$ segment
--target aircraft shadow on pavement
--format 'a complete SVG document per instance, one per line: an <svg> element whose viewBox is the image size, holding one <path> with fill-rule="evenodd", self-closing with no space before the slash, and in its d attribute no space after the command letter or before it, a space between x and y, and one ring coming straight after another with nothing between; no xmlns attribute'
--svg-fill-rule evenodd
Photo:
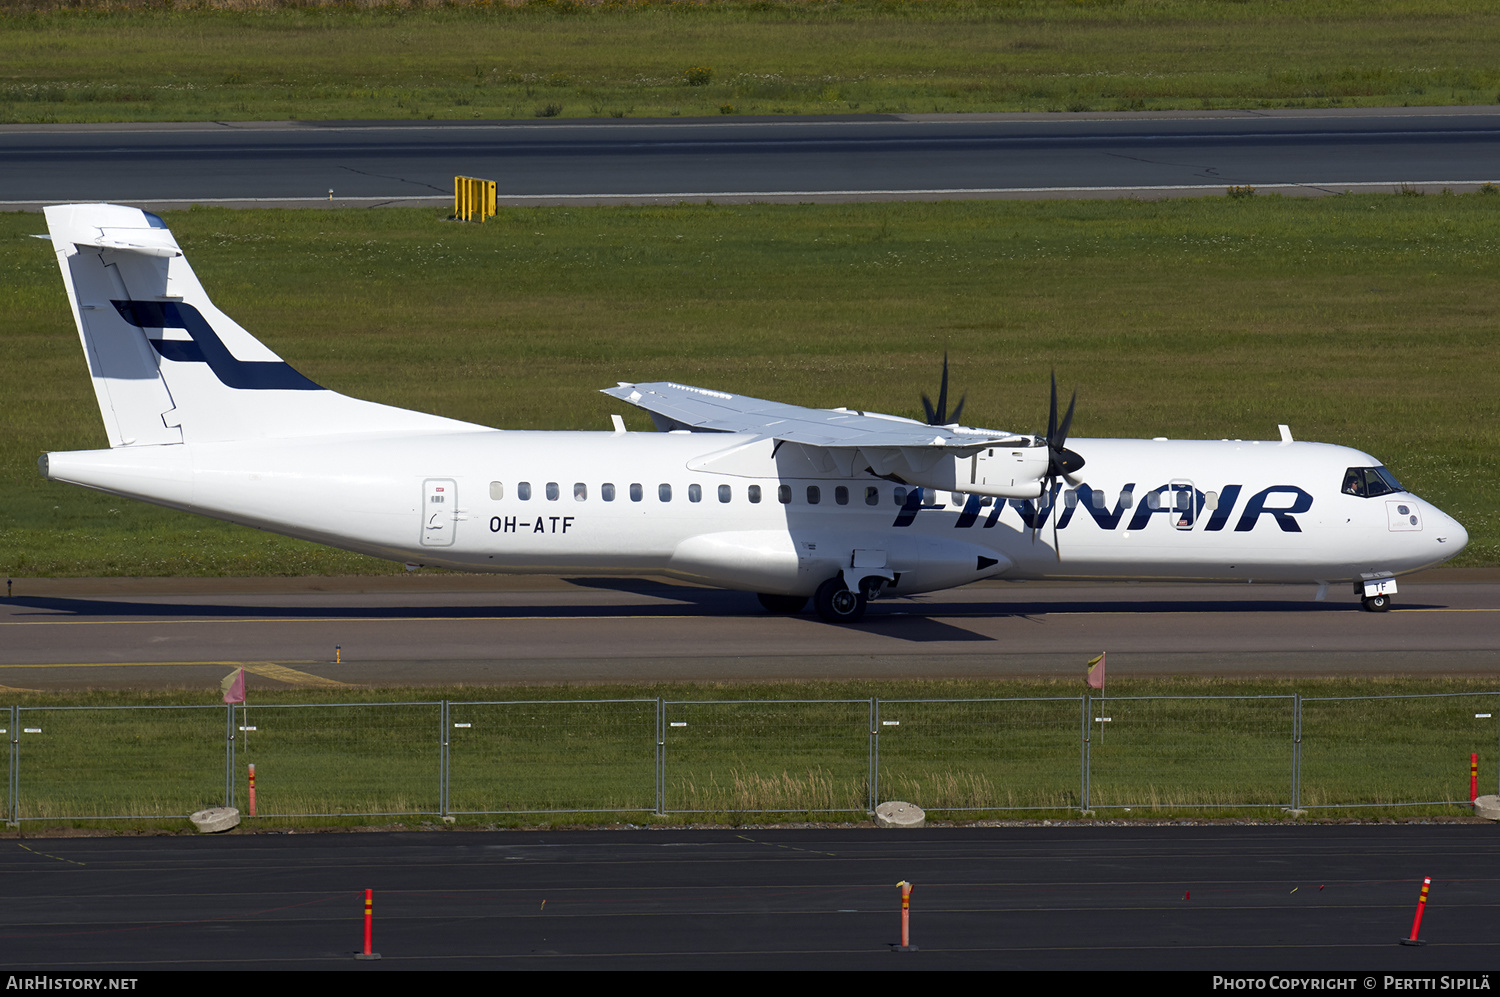
<svg viewBox="0 0 1500 997"><path fill-rule="evenodd" d="M35 610L36 616L107 617L158 617L218 619L441 619L631 617L642 615L691 617L710 616L742 617L768 614L746 593L647 580L616 578L580 578L567 580L578 586L652 597L658 601L628 604L518 605L305 605L290 601L256 604L67 597L13 596L3 604ZM986 639L941 620L1018 617L1029 618L1062 613L1072 614L1351 613L1359 610L1353 602L1316 602L1306 599L1232 600L1209 598L1198 600L998 600L988 603L922 598L889 598L872 603L864 619L850 629L878 628L884 634L910 640ZM1437 603L1400 603L1394 611L1441 608ZM800 618L816 620L809 609ZM12 611L13 618L34 615Z"/></svg>

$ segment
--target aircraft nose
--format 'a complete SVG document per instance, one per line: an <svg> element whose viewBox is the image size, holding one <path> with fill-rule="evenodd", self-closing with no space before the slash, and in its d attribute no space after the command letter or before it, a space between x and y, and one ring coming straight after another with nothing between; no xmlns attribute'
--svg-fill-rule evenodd
<svg viewBox="0 0 1500 997"><path fill-rule="evenodd" d="M1453 518L1435 507L1431 507L1437 521L1434 525L1438 528L1432 531L1446 559L1456 555L1467 545L1469 538L1467 530Z"/></svg>

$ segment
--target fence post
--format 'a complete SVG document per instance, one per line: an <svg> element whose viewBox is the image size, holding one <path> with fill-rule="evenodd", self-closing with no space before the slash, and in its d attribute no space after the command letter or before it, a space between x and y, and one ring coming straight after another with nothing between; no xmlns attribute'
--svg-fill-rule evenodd
<svg viewBox="0 0 1500 997"><path fill-rule="evenodd" d="M1293 739L1292 764L1292 797L1291 810L1300 812L1300 758L1302 707L1302 699L1299 693L1293 692L1293 714L1292 735Z"/></svg>
<svg viewBox="0 0 1500 997"><path fill-rule="evenodd" d="M449 701L445 699L440 701L439 722L440 726L439 737L440 756L439 761L439 802L440 816L447 818L449 814L449 783L450 761L449 742L451 726L450 722Z"/></svg>
<svg viewBox="0 0 1500 997"><path fill-rule="evenodd" d="M225 757L225 774L224 807L230 807L234 806L234 772L235 758L234 703L226 704Z"/></svg>
<svg viewBox="0 0 1500 997"><path fill-rule="evenodd" d="M656 704L656 757L655 761L656 789L656 812L658 816L665 816L665 747L664 736L665 732L664 701L662 697L658 697Z"/></svg>
<svg viewBox="0 0 1500 997"><path fill-rule="evenodd" d="M19 781L19 707L13 704L10 710L10 722L8 729L10 735L8 785L9 825L19 827L19 807L18 803Z"/></svg>
<svg viewBox="0 0 1500 997"><path fill-rule="evenodd" d="M1086 813L1090 811L1091 769L1091 695L1085 692L1082 696L1082 740L1080 748L1081 759L1080 790L1081 813Z"/></svg>
<svg viewBox="0 0 1500 997"><path fill-rule="evenodd" d="M870 701L870 730L868 750L868 812L873 815L879 802L878 779L879 755L879 699L873 696Z"/></svg>

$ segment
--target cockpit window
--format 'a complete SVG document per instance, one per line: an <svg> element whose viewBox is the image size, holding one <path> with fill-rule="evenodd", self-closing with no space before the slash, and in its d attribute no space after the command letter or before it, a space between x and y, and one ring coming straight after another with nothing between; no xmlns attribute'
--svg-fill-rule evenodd
<svg viewBox="0 0 1500 997"><path fill-rule="evenodd" d="M1342 493L1359 497L1373 497L1403 491L1402 487L1389 470L1382 466L1361 468L1355 467L1347 469L1342 489Z"/></svg>

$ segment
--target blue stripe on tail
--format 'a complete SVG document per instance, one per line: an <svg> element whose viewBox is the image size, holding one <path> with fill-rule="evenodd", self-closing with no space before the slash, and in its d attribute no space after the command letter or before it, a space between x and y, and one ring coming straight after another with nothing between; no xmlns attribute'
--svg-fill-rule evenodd
<svg viewBox="0 0 1500 997"><path fill-rule="evenodd" d="M112 304L126 322L141 328L185 329L193 342L149 340L157 353L170 361L206 363L218 379L227 387L254 390L325 390L283 361L259 362L243 361L233 356L200 312L193 306L177 302L114 300Z"/></svg>

